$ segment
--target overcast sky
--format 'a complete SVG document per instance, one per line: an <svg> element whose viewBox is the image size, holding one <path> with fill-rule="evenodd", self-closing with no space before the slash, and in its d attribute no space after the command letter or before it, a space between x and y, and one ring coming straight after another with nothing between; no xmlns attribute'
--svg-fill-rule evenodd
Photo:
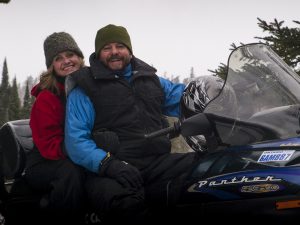
<svg viewBox="0 0 300 225"><path fill-rule="evenodd" d="M38 77L40 73L46 69L43 48L43 43L46 37L54 32L64 31L70 33L77 42L84 54L87 66L89 56L94 50L94 41L97 30L110 23L125 26L131 37L134 55L156 68L162 77L165 73L168 77L180 75L181 80L189 75L192 66L196 76L209 74L208 69L214 70L222 63L227 63L231 43L250 43L259 41L253 37L267 35L257 25L259 18L273 23L275 17L279 21L285 20L284 26L297 27L293 20L300 20L300 0L294 0L173 0L42 0L11 0L10 4L0 4L0 72L2 77L2 69L4 58L7 58L9 76L11 81L16 76L19 83L25 81L28 76Z"/></svg>

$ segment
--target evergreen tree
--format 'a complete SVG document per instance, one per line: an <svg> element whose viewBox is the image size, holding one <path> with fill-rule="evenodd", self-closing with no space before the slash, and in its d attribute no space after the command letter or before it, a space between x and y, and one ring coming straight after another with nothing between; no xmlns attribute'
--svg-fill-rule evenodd
<svg viewBox="0 0 300 225"><path fill-rule="evenodd" d="M273 22L268 23L260 18L258 18L258 23L259 27L263 29L263 32L267 32L271 35L263 37L254 37L260 40L261 43L264 43L270 46L284 61L300 75L300 28L290 28L284 25L283 27L284 21L278 22L276 18ZM208 70L213 74L225 78L227 74L227 65L223 63L215 70ZM238 47L233 43L231 46L230 50L234 50ZM296 24L300 25L300 21L292 21Z"/></svg>
<svg viewBox="0 0 300 225"><path fill-rule="evenodd" d="M6 57L4 60L2 72L2 76L0 88L0 126L7 122L9 118L8 113L8 108L10 93L9 77L8 73L7 62Z"/></svg>
<svg viewBox="0 0 300 225"><path fill-rule="evenodd" d="M10 89L10 99L8 107L8 111L9 119L10 121L15 120L21 119L20 118L20 113L21 105L19 96L18 91L16 76L13 81L13 84L11 88Z"/></svg>
<svg viewBox="0 0 300 225"><path fill-rule="evenodd" d="M30 113L33 102L33 98L30 96L29 83L30 82L27 78L26 85L23 101L23 106L21 111L21 115L20 115L22 119L25 119L30 117Z"/></svg>
<svg viewBox="0 0 300 225"><path fill-rule="evenodd" d="M269 23L269 24L265 21L258 18L259 22L258 24L260 28L262 28L264 32L269 32L270 34L269 36L261 37L254 37L263 41L267 44L272 47L273 50L290 66L295 69L295 71L300 75L300 67L299 69L300 61L300 28L290 28L284 25L283 27L284 21L277 22L277 19L274 19L274 22ZM292 21L297 24L300 25L300 21Z"/></svg>
<svg viewBox="0 0 300 225"><path fill-rule="evenodd" d="M192 67L191 66L190 77L192 80L195 76L194 72L194 68Z"/></svg>
<svg viewBox="0 0 300 225"><path fill-rule="evenodd" d="M0 3L6 4L10 2L10 0L0 0Z"/></svg>
<svg viewBox="0 0 300 225"><path fill-rule="evenodd" d="M214 70L207 70L210 72L215 76L221 77L221 78L225 80L226 76L227 76L228 68L226 64L222 63L218 66L218 68ZM230 49L228 50L232 51L238 47L233 43L232 42ZM241 45L243 45L242 42Z"/></svg>

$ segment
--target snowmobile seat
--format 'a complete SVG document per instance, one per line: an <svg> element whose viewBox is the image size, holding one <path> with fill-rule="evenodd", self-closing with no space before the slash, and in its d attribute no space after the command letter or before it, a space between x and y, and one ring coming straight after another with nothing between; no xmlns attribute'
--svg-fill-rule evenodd
<svg viewBox="0 0 300 225"><path fill-rule="evenodd" d="M26 160L26 154L30 152L34 147L31 130L29 124L29 119L21 119L23 120L18 120L6 122L0 129L0 203L3 214L13 225L14 223L8 219L11 218L18 219L18 215L21 217L31 209L38 209L40 206L40 201L44 194L38 193L31 188L26 182L24 175Z"/></svg>
<svg viewBox="0 0 300 225"><path fill-rule="evenodd" d="M2 159L1 166L1 170L5 179L11 181L22 176L23 175L26 161L26 154L32 150L34 145L33 144L31 130L29 124L29 119L24 119L22 120L10 121L4 124L0 129L0 145L1 161Z"/></svg>

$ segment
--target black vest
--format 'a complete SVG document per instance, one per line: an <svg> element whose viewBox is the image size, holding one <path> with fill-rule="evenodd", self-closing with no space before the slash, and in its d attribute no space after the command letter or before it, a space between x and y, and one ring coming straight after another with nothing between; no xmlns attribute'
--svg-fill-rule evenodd
<svg viewBox="0 0 300 225"><path fill-rule="evenodd" d="M112 131L117 134L121 146L116 155L119 159L128 161L139 167L147 166L150 162L145 162L146 158L152 159L159 155L170 152L171 146L169 139L165 137L156 138L152 140L145 140L143 135L163 128L162 113L162 106L164 99L164 94L159 79L155 73L155 69L137 58L133 58L131 63L133 73L130 84L124 77L114 74L100 63L92 54L90 58L91 67L84 68L72 74L73 80L84 90L91 100L95 109L96 115L94 127L94 131L104 129Z"/></svg>

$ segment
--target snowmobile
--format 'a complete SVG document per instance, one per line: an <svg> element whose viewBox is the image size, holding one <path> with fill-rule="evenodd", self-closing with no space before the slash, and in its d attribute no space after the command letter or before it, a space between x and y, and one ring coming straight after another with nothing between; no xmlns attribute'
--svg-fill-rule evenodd
<svg viewBox="0 0 300 225"><path fill-rule="evenodd" d="M269 46L259 43L254 43L239 47L231 53L228 62L228 71L225 79L208 77L210 81L215 79L215 83L209 82L202 82L206 79L199 77L188 84L182 97L181 108L182 118L172 126L146 135L146 138L154 138L160 135L169 135L173 137L180 134L185 138L187 143L200 155L197 165L184 180L183 192L173 205L172 211L174 215L179 215L194 221L205 218L209 221L223 222L226 218L230 223L253 222L264 221L278 223L285 221L292 221L300 217L300 128L300 78Z"/></svg>
<svg viewBox="0 0 300 225"><path fill-rule="evenodd" d="M299 136L300 98L300 78L269 46L259 43L240 46L232 52L228 60L228 72L225 79L217 78L222 81L212 86L206 82L204 78L199 77L188 84L182 98L181 107L182 117L171 126L149 134L145 134L145 138L150 139L163 135L167 135L171 138L182 135L193 150L199 154L199 161L195 167L184 175L179 182L170 181L167 188L169 193L168 202L169 207L164 214L165 222L171 221L175 223L180 222L184 223L208 220L222 222L226 219L232 223L245 223L251 220L258 221L266 220L274 223L284 221L297 219L300 215L300 140ZM7 224L20 224L27 215L35 209L34 216L44 212L40 207L42 193L37 193L30 189L23 177L26 155L33 147L30 128L27 120L9 121L0 128L0 211L2 220L6 219ZM86 212L86 224L101 223L96 215L92 212ZM211 91L209 87L221 87L217 90Z"/></svg>

